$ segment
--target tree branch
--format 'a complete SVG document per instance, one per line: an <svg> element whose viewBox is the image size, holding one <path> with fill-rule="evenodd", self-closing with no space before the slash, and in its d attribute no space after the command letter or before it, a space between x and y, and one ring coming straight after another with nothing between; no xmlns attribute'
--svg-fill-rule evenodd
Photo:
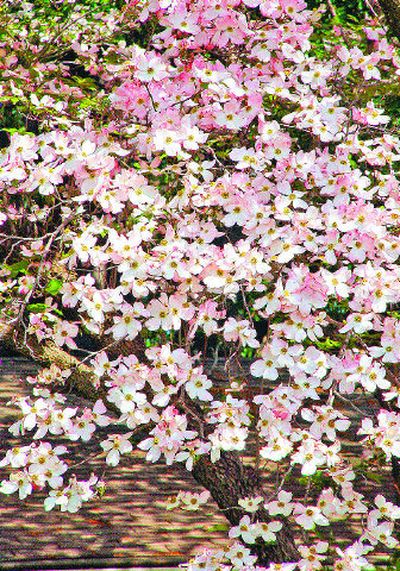
<svg viewBox="0 0 400 571"><path fill-rule="evenodd" d="M68 378L69 385L71 389L76 395L92 401L98 398L104 398L105 394L104 389L98 386L98 379L90 367L83 363L50 340L40 343L31 335L27 340L24 334L20 330L16 330L13 323L8 323L0 322L0 342L7 348L33 360L43 366L47 367L53 364L64 370L70 370L71 374Z"/></svg>
<svg viewBox="0 0 400 571"><path fill-rule="evenodd" d="M239 499L263 494L259 470L244 465L237 453L224 452L218 462L212 463L207 455L201 456L195 464L192 474L197 482L209 491L231 524L236 525L245 512L241 508L237 509ZM76 395L92 401L102 398L109 410L115 413L120 414L105 398L106 394L104 388L98 385L98 379L90 367L49 340L41 344L31 335L27 341L23 332L14 330L13 324L0 323L0 340L5 346L22 354L45 366L55 365L64 370L68 369L72 372L68 378L69 389ZM283 528L277 535L277 541L274 545L258 540L252 551L258 555L260 564L275 562L295 561L299 557L290 528L283 521ZM132 342L119 342L112 346L114 354L133 354L144 357L144 345L136 340ZM199 409L193 402L187 405L189 418L189 422L198 416ZM256 514L258 521L270 521L268 514L263 507ZM146 435L141 430L137 440L142 439L151 431L152 425L144 427ZM104 337L103 342L110 341Z"/></svg>

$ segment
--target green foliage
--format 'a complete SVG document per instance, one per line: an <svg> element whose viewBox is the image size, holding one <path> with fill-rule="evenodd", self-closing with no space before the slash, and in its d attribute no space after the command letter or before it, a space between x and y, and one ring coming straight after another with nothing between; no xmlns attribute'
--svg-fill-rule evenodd
<svg viewBox="0 0 400 571"><path fill-rule="evenodd" d="M56 296L59 292L63 284L62 280L56 279L51 279L47 285L45 289L45 292L52 296Z"/></svg>
<svg viewBox="0 0 400 571"><path fill-rule="evenodd" d="M325 475L324 471L318 469L313 475L309 476L303 476L299 478L299 484L306 487L310 485L319 492L326 488L332 487L333 483L333 479Z"/></svg>
<svg viewBox="0 0 400 571"><path fill-rule="evenodd" d="M385 570L386 571L400 571L400 549L395 549L392 554L388 562L388 566L384 568Z"/></svg>
<svg viewBox="0 0 400 571"><path fill-rule="evenodd" d="M326 308L326 311L329 317L336 320L341 321L346 318L349 312L348 300L340 300L336 298L330 298Z"/></svg>
<svg viewBox="0 0 400 571"><path fill-rule="evenodd" d="M4 265L5 269L9 271L10 273L11 278L15 278L19 275L26 275L27 273L27 269L29 265L30 261L26 259L17 262L10 265Z"/></svg>
<svg viewBox="0 0 400 571"><path fill-rule="evenodd" d="M243 359L253 359L256 353L256 351L254 348L250 347L243 347L240 354Z"/></svg>
<svg viewBox="0 0 400 571"><path fill-rule="evenodd" d="M28 304L26 307L27 311L31 313L42 313L46 312L49 308L45 303L31 303L33 304Z"/></svg>
<svg viewBox="0 0 400 571"><path fill-rule="evenodd" d="M367 7L364 0L333 0L331 3L336 15L335 24L342 24L357 23L363 20L367 12ZM317 8L326 3L320 0L308 0L307 4L309 8ZM328 12L331 16L333 15Z"/></svg>
<svg viewBox="0 0 400 571"><path fill-rule="evenodd" d="M329 336L322 341L318 341L314 342L314 345L319 349L323 351L332 352L338 350L342 347L342 342L337 340L333 340Z"/></svg>

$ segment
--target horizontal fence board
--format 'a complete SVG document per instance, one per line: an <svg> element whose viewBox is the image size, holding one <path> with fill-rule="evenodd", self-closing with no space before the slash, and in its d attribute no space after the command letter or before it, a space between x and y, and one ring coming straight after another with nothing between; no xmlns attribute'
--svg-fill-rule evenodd
<svg viewBox="0 0 400 571"><path fill-rule="evenodd" d="M44 493L36 492L21 502L13 496L0 495L0 570L10 570L86 568L131 567L175 567L185 561L203 546L216 548L227 543L226 532L206 533L209 527L226 522L212 500L198 512L166 511L163 506L169 495L174 495L180 490L201 491L189 474L178 465L174 465L166 470L164 465L150 464L144 461L144 453L137 449L129 458L125 457L116 469L109 468L106 475L107 491L103 498L88 503L75 515L54 510L46 514L43 510ZM2 357L0 368L0 459L5 451L15 441L7 428L17 412L5 404L12 396L28 394L28 388L24 382L25 376L35 374L37 366L27 359ZM343 403L342 411L353 420L345 452L349 457L360 457L362 447L353 440L362 411L369 412L376 407L376 402L357 395L356 399L358 411L349 404ZM392 502L396 500L389 467L382 469L383 482L378 484L366 479L357 483L356 489L372 497L383 491ZM345 544L358 533L360 522L354 517L351 521L334 524L333 529L338 544ZM227 386L226 362L206 360L205 367L207 373L214 378L218 389L223 392ZM240 364L231 363L231 376L249 380L248 361ZM71 457L79 461L83 458L80 444L66 441ZM271 490L271 479L276 476L266 469L265 474L266 491ZM85 452L92 454L99 450L94 441L85 444ZM100 476L103 463L95 459L91 465L92 470ZM250 440L249 451L245 461L251 463L255 440ZM300 500L304 494L304 488L296 485L293 491ZM387 555L382 551L375 559L376 563L382 562ZM251 390L257 393L257 382L252 378ZM0 479L6 478L6 469L0 471ZM60 442L59 438L53 437L54 442Z"/></svg>

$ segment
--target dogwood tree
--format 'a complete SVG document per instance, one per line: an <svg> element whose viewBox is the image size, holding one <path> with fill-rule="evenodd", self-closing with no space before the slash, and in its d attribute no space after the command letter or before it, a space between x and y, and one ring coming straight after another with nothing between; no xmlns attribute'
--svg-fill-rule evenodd
<svg viewBox="0 0 400 571"><path fill-rule="evenodd" d="M226 550L202 552L189 563L189 569L226 569L313 570L330 560L336 570L360 570L377 548L396 548L395 523L400 517L400 507L385 498L385 489L366 497L358 487L362 466L342 450L346 438L362 445L369 472L392 462L395 487L400 453L400 339L399 136L393 101L400 74L399 56L375 12L360 25L342 25L333 5L313 8L301 0L138 0L129 2L10 2L2 7L1 72L2 151L0 155L1 342L44 366L30 381L31 396L12 400L21 415L9 430L22 444L9 449L0 463L3 474L0 491L26 500L32 492L44 495L44 509L73 512L105 491L97 473L85 479L70 470L65 460L69 442L96 441L105 466L118 470L136 447L145 452L147 461L181 465L205 490L198 495L178 491L168 508L196 509L212 496L230 524ZM339 548L329 526L336 521L358 522L358 536ZM225 358L225 377L217 382L205 365L207 356L219 354ZM359 411L364 394L378 404L352 420L343 411L343 402ZM245 358L250 359L250 375L231 372ZM83 398L82 404L69 401L71 393ZM304 485L301 498L293 492Z"/></svg>

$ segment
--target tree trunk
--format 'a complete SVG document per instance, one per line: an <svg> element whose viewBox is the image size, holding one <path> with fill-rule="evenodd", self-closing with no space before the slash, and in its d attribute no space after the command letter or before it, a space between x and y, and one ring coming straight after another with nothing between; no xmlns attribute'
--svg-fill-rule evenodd
<svg viewBox="0 0 400 571"><path fill-rule="evenodd" d="M392 457L392 472L394 483L394 485L398 499L400 500L400 461L397 457Z"/></svg>
<svg viewBox="0 0 400 571"><path fill-rule="evenodd" d="M209 491L227 519L232 525L236 525L245 513L238 505L238 500L245 497L252 497L262 494L262 486L259 473L251 467L243 465L237 453L224 452L219 461L213 464L204 454L197 462L192 473L196 481ZM97 378L89 367L49 340L40 344L33 336L26 340L23 334L15 331L12 326L1 324L0 339L5 346L17 351L44 366L56 365L62 369L71 369L71 374L68 379L68 390L79 396L92 401L102 398L110 411L118 414L118 410L105 400L105 390L98 386ZM284 521L283 528L277 535L277 543L269 544L259 540L251 549L259 558L258 562L265 565L271 562L296 561L299 557L291 531ZM111 358L115 358L118 354L144 356L144 344L134 342L121 342L106 349ZM256 514L256 521L266 521L270 519L263 507ZM199 418L200 409L192 402L194 417ZM139 433L137 437L139 441L147 435ZM152 428L148 426L143 428L147 433ZM111 340L107 338L105 345Z"/></svg>
<svg viewBox="0 0 400 571"><path fill-rule="evenodd" d="M400 39L400 0L378 0L378 3L382 10L385 16L388 26L390 30L396 37Z"/></svg>
<svg viewBox="0 0 400 571"><path fill-rule="evenodd" d="M391 460L391 464L394 488L395 488L398 499L400 500L400 458L392 456ZM393 406L392 402L384 399L381 389L375 392L375 396L377 400L378 407L379 407L390 412L396 412L396 410ZM376 417L379 409L372 409L371 411ZM392 374L393 372L398 377L398 372L392 370Z"/></svg>
<svg viewBox="0 0 400 571"><path fill-rule="evenodd" d="M208 490L225 516L232 525L237 525L242 517L246 512L238 506L238 499L262 495L262 485L258 471L251 467L243 464L236 452L224 452L219 461L212 463L209 457L204 455L194 464L193 475L196 481ZM256 544L248 546L258 558L258 565L267 565L272 562L280 563L284 562L297 561L299 556L291 530L286 523L282 522L283 526L281 531L277 533L277 541L271 544L264 542L259 538ZM261 508L255 513L255 521L270 521L271 519L265 509Z"/></svg>

